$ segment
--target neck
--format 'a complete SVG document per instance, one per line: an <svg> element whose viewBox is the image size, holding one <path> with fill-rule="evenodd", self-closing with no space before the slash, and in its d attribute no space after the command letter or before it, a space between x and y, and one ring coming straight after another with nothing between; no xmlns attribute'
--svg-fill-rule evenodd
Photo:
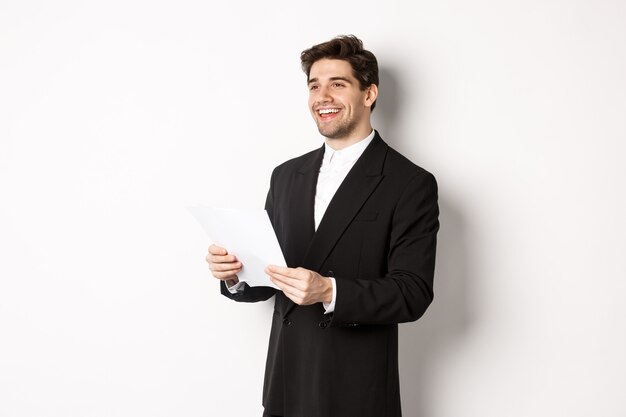
<svg viewBox="0 0 626 417"><path fill-rule="evenodd" d="M372 127L370 123L366 124L368 125L360 129L356 129L348 135L344 137L338 138L325 138L325 143L333 149L333 150L338 151L346 148L365 139L372 131Z"/></svg>

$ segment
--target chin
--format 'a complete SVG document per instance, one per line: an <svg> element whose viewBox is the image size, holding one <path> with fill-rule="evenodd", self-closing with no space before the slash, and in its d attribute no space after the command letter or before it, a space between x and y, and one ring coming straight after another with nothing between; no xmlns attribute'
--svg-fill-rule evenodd
<svg viewBox="0 0 626 417"><path fill-rule="evenodd" d="M326 129L318 128L319 133L323 136L329 139L336 139L342 136L342 132L335 130L330 130Z"/></svg>
<svg viewBox="0 0 626 417"><path fill-rule="evenodd" d="M350 126L336 126L338 127L322 126L318 125L318 130L321 135L329 139L341 139L346 137L350 135L354 130L354 128Z"/></svg>

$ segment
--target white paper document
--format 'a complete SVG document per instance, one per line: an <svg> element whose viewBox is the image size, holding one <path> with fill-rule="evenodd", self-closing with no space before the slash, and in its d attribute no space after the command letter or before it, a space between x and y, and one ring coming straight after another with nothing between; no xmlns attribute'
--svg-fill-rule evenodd
<svg viewBox="0 0 626 417"><path fill-rule="evenodd" d="M250 286L266 286L278 289L264 272L265 267L270 264L281 266L286 266L285 260L268 216L265 210L222 209L203 206L187 207L191 213L202 226L213 243L227 249L229 253L234 254L243 265L242 271L237 274L240 282L245 282Z"/></svg>

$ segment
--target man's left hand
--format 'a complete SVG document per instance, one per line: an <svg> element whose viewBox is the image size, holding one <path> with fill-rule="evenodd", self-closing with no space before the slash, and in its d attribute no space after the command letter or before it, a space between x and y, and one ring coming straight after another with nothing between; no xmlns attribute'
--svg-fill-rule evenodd
<svg viewBox="0 0 626 417"><path fill-rule="evenodd" d="M265 271L270 277L271 281L279 287L288 298L298 305L308 305L320 302L330 303L332 300L332 283L330 279L326 278L315 272L301 267L295 268L290 268L271 265L266 267Z"/></svg>

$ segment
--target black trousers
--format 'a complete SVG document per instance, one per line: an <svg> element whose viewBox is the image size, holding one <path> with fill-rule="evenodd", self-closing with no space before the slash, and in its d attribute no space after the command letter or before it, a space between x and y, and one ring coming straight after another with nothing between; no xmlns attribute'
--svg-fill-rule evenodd
<svg viewBox="0 0 626 417"><path fill-rule="evenodd" d="M266 411L264 409L263 416L261 417L282 417L284 416L279 416L271 414L270 414Z"/></svg>

